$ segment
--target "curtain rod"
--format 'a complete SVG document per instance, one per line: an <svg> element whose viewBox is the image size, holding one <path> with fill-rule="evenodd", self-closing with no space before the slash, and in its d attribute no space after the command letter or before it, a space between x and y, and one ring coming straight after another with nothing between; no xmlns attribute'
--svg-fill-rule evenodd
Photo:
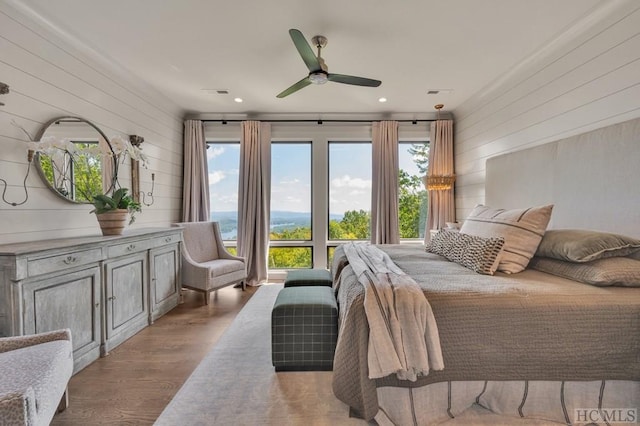
<svg viewBox="0 0 640 426"><path fill-rule="evenodd" d="M258 121L274 123L315 123L319 124L328 123L371 123L375 121L382 121L380 120L369 120L347 119L316 119L318 120L310 119L274 119L270 120L256 120ZM203 119L202 122L216 122L224 124L230 123L248 121L245 119L230 119L226 120L222 119ZM416 124L420 122L433 122L437 120L433 119L424 119L408 120L390 120L399 122Z"/></svg>

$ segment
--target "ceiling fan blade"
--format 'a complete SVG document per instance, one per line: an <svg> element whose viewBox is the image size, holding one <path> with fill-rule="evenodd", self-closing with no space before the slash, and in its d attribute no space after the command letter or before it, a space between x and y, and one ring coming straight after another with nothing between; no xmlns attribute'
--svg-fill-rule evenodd
<svg viewBox="0 0 640 426"><path fill-rule="evenodd" d="M304 36L299 30L295 29L290 29L289 33L293 41L295 46L310 72L316 72L322 69L319 61L312 49L306 40Z"/></svg>
<svg viewBox="0 0 640 426"><path fill-rule="evenodd" d="M341 83L353 85L373 87L377 87L381 85L381 81L377 80L360 77L338 74L328 74L328 79L329 81Z"/></svg>
<svg viewBox="0 0 640 426"><path fill-rule="evenodd" d="M279 94L278 93L277 98L283 98L307 86L311 84L310 78L306 77L299 81L283 91Z"/></svg>

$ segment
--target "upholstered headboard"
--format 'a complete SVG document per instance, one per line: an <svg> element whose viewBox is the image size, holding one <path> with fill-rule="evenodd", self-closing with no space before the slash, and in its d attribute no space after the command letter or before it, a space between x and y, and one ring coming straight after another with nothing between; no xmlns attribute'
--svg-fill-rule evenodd
<svg viewBox="0 0 640 426"><path fill-rule="evenodd" d="M532 148L487 159L486 184L486 204L493 207L516 208L548 204L555 204L549 228L577 228L598 230L618 233L640 238L640 118L628 121Z"/></svg>

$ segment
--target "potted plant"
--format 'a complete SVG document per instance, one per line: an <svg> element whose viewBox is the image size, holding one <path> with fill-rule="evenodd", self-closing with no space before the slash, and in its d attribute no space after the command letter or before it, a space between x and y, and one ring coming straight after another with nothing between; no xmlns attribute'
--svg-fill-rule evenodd
<svg viewBox="0 0 640 426"><path fill-rule="evenodd" d="M129 217L129 225L135 221L135 213L141 212L141 204L137 202L128 193L128 188L118 188L109 196L105 194L99 194L92 196L92 202L94 209L89 213L95 213L102 230L102 235L121 235L126 225L128 215Z"/></svg>

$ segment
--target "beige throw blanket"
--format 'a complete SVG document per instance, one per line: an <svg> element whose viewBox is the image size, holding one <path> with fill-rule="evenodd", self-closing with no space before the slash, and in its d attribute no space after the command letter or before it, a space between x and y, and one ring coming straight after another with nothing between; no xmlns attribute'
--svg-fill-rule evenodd
<svg viewBox="0 0 640 426"><path fill-rule="evenodd" d="M431 369L443 370L444 366L437 326L431 307L417 283L394 264L387 254L376 247L365 243L347 243L344 247L349 263L365 291L364 306L369 326L368 365L370 379L381 378L394 373L401 380L416 381L419 376L426 376Z"/></svg>

